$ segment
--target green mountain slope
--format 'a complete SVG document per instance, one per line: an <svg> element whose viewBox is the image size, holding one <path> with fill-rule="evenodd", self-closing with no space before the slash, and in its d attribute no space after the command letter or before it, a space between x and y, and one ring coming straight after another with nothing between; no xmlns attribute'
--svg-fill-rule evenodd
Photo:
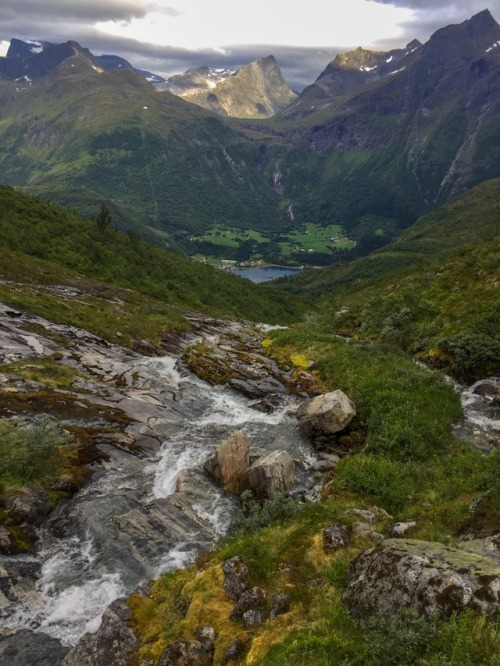
<svg viewBox="0 0 500 666"><path fill-rule="evenodd" d="M279 286L288 291L317 302L323 313L321 326L330 327L342 335L391 343L438 365L449 367L458 376L469 379L500 371L500 260L500 178L482 184L419 220L393 243L369 256L339 267L315 271L308 271L279 282Z"/></svg>
<svg viewBox="0 0 500 666"><path fill-rule="evenodd" d="M344 223L350 235L377 247L375 232L388 240L410 225L419 216L483 181L500 175L498 136L499 112L498 102L500 56L492 45L500 39L500 27L487 10L458 25L451 25L436 32L425 45L417 47L401 60L393 72L383 71L378 78L375 72L387 67L381 54L350 54L349 67L329 66L312 89L307 89L297 104L281 116L281 127L288 135L290 150L282 159L283 191L292 204L297 219L309 218L319 223ZM370 72L360 72L359 62L370 63ZM329 76L331 87L321 85ZM356 82L349 79L356 68ZM358 74L365 83L358 85Z"/></svg>
<svg viewBox="0 0 500 666"><path fill-rule="evenodd" d="M62 204L73 206L85 214L92 214L96 200L107 200L120 227L134 229L143 236L168 233L173 244L190 232L199 231L218 223L246 228L259 225L263 228L277 228L286 220L279 212L280 201L271 184L260 174L260 147L242 137L213 115L166 92L158 93L153 86L131 71L101 72L84 56L78 53L64 61L48 76L31 84L0 81L0 171L3 181L15 186L22 186Z"/></svg>
<svg viewBox="0 0 500 666"><path fill-rule="evenodd" d="M258 287L245 280L192 261L175 252L168 252L141 240L135 235L122 233L111 228L101 228L95 223L84 219L77 214L34 199L5 186L0 186L0 232L2 239L2 259L5 277L15 274L29 280L42 271L40 267L33 271L33 258L50 262L50 272L57 274L56 267L77 271L81 275L118 287L130 289L149 298L156 299L163 307L188 308L221 316L241 317L248 320L276 323L295 321L307 307L292 297L284 299L281 293L269 286Z"/></svg>

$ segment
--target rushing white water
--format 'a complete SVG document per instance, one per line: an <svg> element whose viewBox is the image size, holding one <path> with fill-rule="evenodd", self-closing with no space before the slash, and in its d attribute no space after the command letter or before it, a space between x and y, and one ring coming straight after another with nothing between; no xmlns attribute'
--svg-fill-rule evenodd
<svg viewBox="0 0 500 666"><path fill-rule="evenodd" d="M480 380L464 391L461 398L465 417L470 423L487 429L492 432L500 432L500 411L497 400L500 393L500 378L493 377L485 380Z"/></svg>
<svg viewBox="0 0 500 666"><path fill-rule="evenodd" d="M42 551L39 556L43 564L33 593L10 614L1 624L8 627L24 627L46 633L60 640L64 645L73 645L83 633L96 631L100 624L102 615L105 609L112 601L125 593L125 589L119 573L106 573L97 576L92 574L92 568L96 559L96 553L91 539L87 537L82 541L77 538L61 540L55 550Z"/></svg>

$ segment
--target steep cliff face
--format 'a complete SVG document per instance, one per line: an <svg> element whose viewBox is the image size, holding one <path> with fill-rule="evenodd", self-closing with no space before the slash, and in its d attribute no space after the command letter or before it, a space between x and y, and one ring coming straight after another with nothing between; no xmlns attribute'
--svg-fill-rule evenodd
<svg viewBox="0 0 500 666"><path fill-rule="evenodd" d="M167 90L196 104L219 114L241 118L270 117L282 111L295 101L297 95L290 88L284 79L274 56L270 56L253 61L235 72L204 67L190 69L183 74L172 77L158 89Z"/></svg>

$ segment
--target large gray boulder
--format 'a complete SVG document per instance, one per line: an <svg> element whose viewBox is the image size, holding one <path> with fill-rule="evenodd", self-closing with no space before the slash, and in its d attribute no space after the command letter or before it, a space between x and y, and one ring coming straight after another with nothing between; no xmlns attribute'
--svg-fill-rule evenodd
<svg viewBox="0 0 500 666"><path fill-rule="evenodd" d="M296 417L302 429L310 435L332 435L345 429L356 415L354 403L349 399L347 395L340 390L337 390L332 392L314 397L304 402L299 408L296 413Z"/></svg>
<svg viewBox="0 0 500 666"><path fill-rule="evenodd" d="M58 640L40 632L35 632L25 629L0 629L0 666L61 666L69 648L62 646Z"/></svg>
<svg viewBox="0 0 500 666"><path fill-rule="evenodd" d="M494 559L460 548L451 548L438 543L407 539L388 539L375 547L362 552L351 564L348 571L343 600L355 615L364 623L374 614L395 615L400 608L410 608L416 613L431 619L435 614L443 618L449 618L453 612L468 609L491 617L500 613L500 566Z"/></svg>
<svg viewBox="0 0 500 666"><path fill-rule="evenodd" d="M293 460L287 452L283 451L274 451L256 460L247 471L247 477L248 483L255 496L262 499L268 499L280 492L287 492L293 485L295 478L295 465Z"/></svg>
<svg viewBox="0 0 500 666"><path fill-rule="evenodd" d="M213 455L205 462L204 467L205 471L212 476L219 485L227 492L239 495L245 490L247 483L245 474L249 466L249 455L250 447L248 439L244 433L235 433L230 437L219 445Z"/></svg>

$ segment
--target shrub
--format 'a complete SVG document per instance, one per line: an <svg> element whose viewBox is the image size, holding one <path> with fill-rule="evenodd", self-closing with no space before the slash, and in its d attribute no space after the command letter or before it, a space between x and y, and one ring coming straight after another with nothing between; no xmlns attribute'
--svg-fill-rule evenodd
<svg viewBox="0 0 500 666"><path fill-rule="evenodd" d="M253 497L251 491L247 490L241 494L241 505L234 517L228 531L228 536L232 537L242 534L247 534L277 522L282 522L294 518L300 512L301 507L297 501L283 493L278 493L270 499L266 499L262 504L258 503Z"/></svg>
<svg viewBox="0 0 500 666"><path fill-rule="evenodd" d="M60 446L69 444L70 440L69 436L52 418L46 417L31 425L19 418L0 419L0 481L7 483L21 484L39 482L54 473L58 463L57 458L57 450Z"/></svg>

